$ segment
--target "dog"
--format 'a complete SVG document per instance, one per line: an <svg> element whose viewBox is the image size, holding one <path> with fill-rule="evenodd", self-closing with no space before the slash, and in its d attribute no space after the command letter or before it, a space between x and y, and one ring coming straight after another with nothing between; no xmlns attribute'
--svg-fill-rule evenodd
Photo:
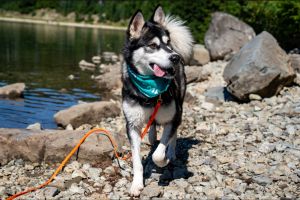
<svg viewBox="0 0 300 200"><path fill-rule="evenodd" d="M193 39L191 33L188 28L184 26L184 22L175 17L168 15L166 16L161 6L158 5L149 21L145 21L141 11L139 10L133 15L127 28L125 45L123 50L124 60L122 67L122 102L123 112L125 117L127 134L131 145L133 168L133 181L130 190L130 196L139 196L143 187L143 168L140 155L140 147L141 141L140 134L143 127L147 122L153 111L158 99L162 102L154 121L149 130L149 140L150 144L154 144L157 138L156 131L156 125L162 125L164 128L163 133L158 146L152 155L153 162L159 167L164 167L171 161L176 159L175 151L177 138L176 133L177 129L181 122L182 114L182 109L186 88L186 79L184 69L184 64L189 58L192 52Z"/></svg>

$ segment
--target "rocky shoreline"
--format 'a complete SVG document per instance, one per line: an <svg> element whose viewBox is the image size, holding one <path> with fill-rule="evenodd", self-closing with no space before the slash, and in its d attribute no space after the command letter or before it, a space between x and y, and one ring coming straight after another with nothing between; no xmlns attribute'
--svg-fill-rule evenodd
<svg viewBox="0 0 300 200"><path fill-rule="evenodd" d="M300 110L300 87L295 85L284 89L276 96L241 104L231 101L209 100L204 94L207 88L225 86L225 82L222 77L222 73L227 62L217 61L203 66L203 70L209 73L206 81L190 83L187 88L188 96L184 105L183 122L178 131L179 135L177 153L178 161L162 169L155 167L149 156L150 147L146 144L143 145L144 165L146 170L145 175L145 188L142 193L142 198L180 199L196 199L200 197L204 199L224 198L229 199L295 199L299 197L300 167L300 140L299 136L300 124L299 118ZM114 160L104 166L90 168L90 164L86 162L80 163L72 161L50 186L36 192L26 195L22 199L35 198L59 199L67 197L71 199L119 199L129 199L128 193L131 177L131 163L120 161L124 170L119 169L117 164ZM44 163L30 163L19 160L13 160L0 168L0 195L6 197L11 194L44 181L54 170L55 166ZM126 134L121 130L124 123L123 115L113 118L102 119L100 126L121 134Z"/></svg>

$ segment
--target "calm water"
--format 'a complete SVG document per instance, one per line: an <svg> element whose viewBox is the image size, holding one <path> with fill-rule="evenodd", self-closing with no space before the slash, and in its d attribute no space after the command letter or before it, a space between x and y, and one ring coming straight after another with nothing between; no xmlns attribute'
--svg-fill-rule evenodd
<svg viewBox="0 0 300 200"><path fill-rule="evenodd" d="M17 82L24 82L26 85L24 99L14 100L10 100L0 99L0 127L11 128L24 128L33 123L40 122L44 128L55 128L56 126L53 120L53 116L57 111L71 106L77 104L79 100L88 101L100 100L101 93L90 78L92 72L82 72L78 66L78 62L82 59L90 61L92 56L101 54L104 51L113 51L119 53L122 47L124 39L124 32L120 31L53 26L16 23L0 22L0 86ZM75 77L74 81L67 78L72 73Z"/></svg>

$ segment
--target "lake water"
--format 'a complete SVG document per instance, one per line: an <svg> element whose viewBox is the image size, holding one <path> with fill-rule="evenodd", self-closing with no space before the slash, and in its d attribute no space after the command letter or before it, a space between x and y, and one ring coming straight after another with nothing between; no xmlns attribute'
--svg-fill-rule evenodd
<svg viewBox="0 0 300 200"><path fill-rule="evenodd" d="M112 51L120 53L124 40L125 33L121 31L57 26L28 24L5 22L0 22L0 86L22 81L26 84L26 88L23 99L14 100L0 99L0 128L24 128L33 123L38 122L42 124L43 128L57 128L52 116L58 111L67 108L78 103L78 101L95 101L101 99L101 91L98 90L93 80L90 78L91 72L82 72L78 66L79 61L83 59L90 61L92 56L99 55L104 51ZM71 73L75 76L75 80L69 80L68 77Z"/></svg>

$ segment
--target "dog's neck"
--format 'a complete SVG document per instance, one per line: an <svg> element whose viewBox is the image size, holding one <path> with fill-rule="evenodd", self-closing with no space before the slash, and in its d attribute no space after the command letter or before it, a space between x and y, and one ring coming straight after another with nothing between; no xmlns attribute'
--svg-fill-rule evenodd
<svg viewBox="0 0 300 200"><path fill-rule="evenodd" d="M167 91L170 85L171 81L170 79L166 79L161 77L159 77L152 75L142 75L135 72L129 64L127 64L127 72L130 79L133 84L142 94L148 98L153 98L157 97L166 91Z"/></svg>

